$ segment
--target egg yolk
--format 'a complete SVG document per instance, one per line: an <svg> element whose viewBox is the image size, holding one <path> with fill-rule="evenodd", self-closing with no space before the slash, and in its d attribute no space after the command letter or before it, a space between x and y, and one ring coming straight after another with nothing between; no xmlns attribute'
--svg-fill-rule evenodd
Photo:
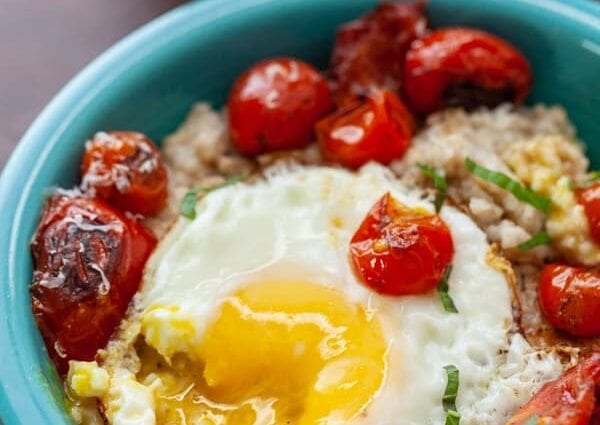
<svg viewBox="0 0 600 425"><path fill-rule="evenodd" d="M288 424L292 425L344 423L364 412L380 388L385 377L387 348L379 322L368 314L360 305L351 303L336 290L312 283L284 282L269 282L249 285L225 300L215 320L208 328L195 352L175 355L168 363L148 346L139 351L143 366L138 379L147 380L158 376L162 382L155 399L156 422L160 424Z"/></svg>

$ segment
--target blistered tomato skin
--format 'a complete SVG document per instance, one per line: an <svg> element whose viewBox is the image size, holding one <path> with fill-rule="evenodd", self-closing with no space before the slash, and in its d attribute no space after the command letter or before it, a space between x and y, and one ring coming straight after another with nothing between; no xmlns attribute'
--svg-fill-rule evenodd
<svg viewBox="0 0 600 425"><path fill-rule="evenodd" d="M35 266L31 291L33 312L50 356L61 374L67 372L69 360L93 360L97 350L104 347L123 317L131 299L138 288L145 262L156 244L154 236L141 225L127 218L120 212L100 200L80 197L54 196L45 204L40 223L31 243L31 248Z"/></svg>
<svg viewBox="0 0 600 425"><path fill-rule="evenodd" d="M541 308L545 316L553 326L574 336L585 337L600 336L600 271L596 269L589 269L558 264L549 264L543 268L539 281L539 299Z"/></svg>
<svg viewBox="0 0 600 425"><path fill-rule="evenodd" d="M589 226L591 236L596 243L600 244L600 181L582 189L577 190L576 193L577 202L583 206Z"/></svg>
<svg viewBox="0 0 600 425"><path fill-rule="evenodd" d="M381 294L399 296L425 293L436 287L453 258L454 250L452 238L448 228L439 216L427 214L407 209L387 193L372 208L352 238L350 245L350 254L356 274L364 284Z"/></svg>
<svg viewBox="0 0 600 425"><path fill-rule="evenodd" d="M414 39L424 34L427 25L424 10L424 2L402 3L384 2L367 15L339 27L333 49L330 71L331 85L335 101L339 105L344 106L376 90L386 89L396 91L400 88L402 80L402 72L405 54Z"/></svg>
<svg viewBox="0 0 600 425"><path fill-rule="evenodd" d="M513 102L518 103L524 100L531 88L532 78L530 65L521 52L504 40L483 31L469 28L447 28L432 32L425 36L414 41L407 53L404 69L404 89L411 107L419 113L428 114L444 108L453 106L471 109L481 106L493 107L504 102Z"/></svg>
<svg viewBox="0 0 600 425"><path fill-rule="evenodd" d="M314 140L314 124L333 109L333 105L328 84L318 71L311 66L301 61L288 58L275 58L258 63L243 73L235 83L230 93L227 106L229 125L232 141L240 152L247 155L254 155L277 150L302 148Z"/></svg>
<svg viewBox="0 0 600 425"><path fill-rule="evenodd" d="M151 140L141 133L131 132L101 132L96 134L86 147L81 166L82 180L81 186L83 191L100 198L125 211L147 215L153 215L163 208L167 197L168 175L160 156L160 152Z"/></svg>
<svg viewBox="0 0 600 425"><path fill-rule="evenodd" d="M316 128L317 136L322 152L327 159L337 162L349 168L357 168L370 161L374 161L384 164L389 164L394 159L402 157L409 147L414 130L414 123L411 114L396 94L390 91L373 92L367 97L335 112L317 123Z"/></svg>
<svg viewBox="0 0 600 425"><path fill-rule="evenodd" d="M600 393L600 353L593 353L583 359L576 365L565 372L556 380L546 383L533 397L528 403L523 406L515 416L508 421L506 425L528 425L533 417L539 417L537 424L576 425L596 425L600 423L600 401L597 397Z"/></svg>

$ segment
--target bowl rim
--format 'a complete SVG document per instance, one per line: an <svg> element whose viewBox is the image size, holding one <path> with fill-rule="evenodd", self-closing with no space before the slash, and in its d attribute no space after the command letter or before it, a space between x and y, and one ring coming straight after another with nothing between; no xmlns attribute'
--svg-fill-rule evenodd
<svg viewBox="0 0 600 425"><path fill-rule="evenodd" d="M0 176L0 314L4 315L0 329L0 423L18 424L25 420L29 423L56 423L65 417L47 408L50 401L50 394L31 365L32 353L21 353L15 342L19 331L18 324L12 320L16 310L31 307L15 305L15 293L16 289L15 264L23 254L16 249L21 221L26 213L25 205L31 194L33 183L37 178L53 146L60 142L61 135L81 110L85 109L102 90L130 67L148 55L152 55L162 45L172 41L189 31L230 14L262 5L275 4L279 0L239 0L235 2L227 2L220 0L195 1L179 6L141 26L106 50L74 76L52 99L33 122L23 136L7 162ZM577 24L588 27L597 32L600 27L600 3L589 0L515 0L513 6L531 10L541 9ZM289 3L301 3L305 0L288 0Z"/></svg>

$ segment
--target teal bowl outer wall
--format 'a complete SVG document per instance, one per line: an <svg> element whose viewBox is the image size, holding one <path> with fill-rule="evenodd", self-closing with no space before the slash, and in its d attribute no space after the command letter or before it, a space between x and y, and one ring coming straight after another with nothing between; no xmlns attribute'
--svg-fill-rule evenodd
<svg viewBox="0 0 600 425"><path fill-rule="evenodd" d="M32 265L28 245L49 186L71 187L76 183L80 156L86 139L98 130L127 129L142 131L157 141L176 128L194 101L207 100L218 106L223 104L232 81L245 67L262 58L278 55L297 56L322 67L326 66L336 26L373 7L377 0L207 0L186 4L139 29L100 56L67 85L44 110L24 136L5 168L0 181L0 374L0 416L5 424L68 424L70 420L65 412L61 385L49 361L31 314L28 287L31 279ZM600 165L600 7L588 0L429 0L428 11L434 26L469 25L484 28L508 39L520 47L532 62L535 75L535 85L530 101L565 105L586 145L593 164Z"/></svg>

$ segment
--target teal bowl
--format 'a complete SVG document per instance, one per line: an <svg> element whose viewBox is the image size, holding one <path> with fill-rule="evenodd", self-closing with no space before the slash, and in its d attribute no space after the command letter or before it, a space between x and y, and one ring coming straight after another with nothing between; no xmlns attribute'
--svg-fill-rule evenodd
<svg viewBox="0 0 600 425"><path fill-rule="evenodd" d="M79 159L86 139L96 131L104 129L133 129L142 131L157 141L176 128L193 102L202 99L222 106L231 83L244 68L261 58L278 55L297 56L320 66L326 66L336 26L372 8L376 0L209 0L192 2L159 18L130 35L100 56L67 85L44 110L24 136L5 168L0 181L0 413L5 424L63 424L71 423L64 409L61 385L49 361L31 314L28 290L32 269L28 243L35 228L47 188L51 186L72 187L77 180ZM593 165L600 166L600 5L590 0L430 0L428 11L434 25L468 25L484 28L509 40L521 48L533 65L536 83L529 101L564 105L588 148Z"/></svg>

